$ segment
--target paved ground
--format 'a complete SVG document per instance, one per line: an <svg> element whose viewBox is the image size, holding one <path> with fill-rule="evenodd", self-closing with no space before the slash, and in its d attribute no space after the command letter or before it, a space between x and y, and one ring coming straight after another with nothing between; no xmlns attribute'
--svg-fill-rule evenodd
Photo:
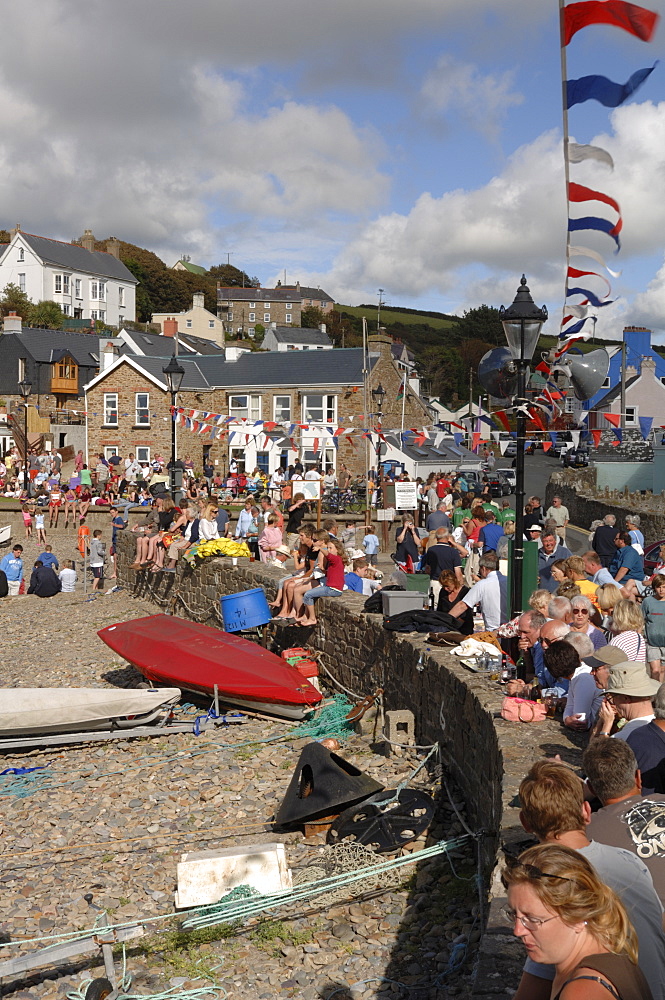
<svg viewBox="0 0 665 1000"><path fill-rule="evenodd" d="M183 735L39 752L3 754L0 767L45 767L33 777L0 776L0 939L15 941L92 926L92 915L83 897L88 891L114 921L152 918L172 913L177 863L182 852L283 839L292 869L322 865L323 839L305 839L301 833L275 836L267 822L282 799L305 739L282 724L256 720L203 737ZM467 975L477 936L472 853L462 850L448 861L438 859L410 867L402 882L379 891L359 884L360 898L334 902L324 899L308 908L275 914L277 919L198 937L156 934L128 953L128 966L134 977L132 991L145 996L177 985L187 989L213 982L239 1000L274 997L353 998L404 996L421 1000L468 994ZM2 601L3 686L48 686L133 686L141 679L98 640L95 631L112 622L151 613L155 609L121 591L88 603L81 593L42 600L30 596ZM77 964L3 984L3 994L23 1000L55 1000L92 975L103 974L98 958L84 959ZM390 788L412 772L418 758L385 758L368 737L351 734L340 753ZM444 796L429 841L460 834L463 827ZM470 946L463 974L444 978L454 943ZM436 776L422 772L415 784L437 790ZM405 986L394 986L376 977L387 977ZM16 949L0 949L0 961ZM24 787L33 794L16 796Z"/></svg>

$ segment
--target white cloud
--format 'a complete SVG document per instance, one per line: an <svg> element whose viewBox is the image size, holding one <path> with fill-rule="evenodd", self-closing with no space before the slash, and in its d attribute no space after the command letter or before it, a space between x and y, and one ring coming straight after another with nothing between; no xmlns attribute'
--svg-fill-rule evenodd
<svg viewBox="0 0 665 1000"><path fill-rule="evenodd" d="M451 54L440 55L435 67L427 74L421 89L421 98L425 101L422 109L425 114L440 115L463 121L495 142L498 138L501 124L510 107L521 104L525 98L513 90L515 72L507 71L494 75L481 73L476 65L461 61Z"/></svg>
<svg viewBox="0 0 665 1000"><path fill-rule="evenodd" d="M636 296L633 304L632 323L639 325L644 325L654 330L661 331L665 330L665 261L644 292Z"/></svg>

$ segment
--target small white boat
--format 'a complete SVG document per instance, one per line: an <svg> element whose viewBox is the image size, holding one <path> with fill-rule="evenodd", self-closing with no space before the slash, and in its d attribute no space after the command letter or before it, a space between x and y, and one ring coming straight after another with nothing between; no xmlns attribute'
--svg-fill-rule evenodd
<svg viewBox="0 0 665 1000"><path fill-rule="evenodd" d="M11 539L12 525L7 525L0 528L0 546L7 545L10 543Z"/></svg>
<svg viewBox="0 0 665 1000"><path fill-rule="evenodd" d="M159 719L166 721L172 708L180 700L181 690L176 688L126 690L86 688L17 688L4 690L0 702L0 739L36 735L59 734L115 729L129 729L154 722Z"/></svg>

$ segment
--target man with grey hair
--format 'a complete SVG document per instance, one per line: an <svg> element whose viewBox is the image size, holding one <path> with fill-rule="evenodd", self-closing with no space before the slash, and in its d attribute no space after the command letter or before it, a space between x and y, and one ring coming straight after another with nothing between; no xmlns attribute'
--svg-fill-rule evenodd
<svg viewBox="0 0 665 1000"><path fill-rule="evenodd" d="M571 551L560 541L555 531L546 528L541 534L541 543L538 553L538 571L540 582L540 587L554 593L558 585L556 580L552 578L551 569L552 563L559 559L566 559L572 555Z"/></svg>
<svg viewBox="0 0 665 1000"><path fill-rule="evenodd" d="M634 752L641 775L643 796L654 793L665 794L665 684L661 684L653 699L653 715L644 719L645 724L640 725L626 736L626 741ZM644 709L646 716L646 705Z"/></svg>
<svg viewBox="0 0 665 1000"><path fill-rule="evenodd" d="M555 619L569 624L572 619L572 605L568 598L556 596L551 599L548 604L548 615L550 619Z"/></svg>
<svg viewBox="0 0 665 1000"><path fill-rule="evenodd" d="M584 752L582 764L590 791L602 802L602 808L592 815L586 832L591 840L628 850L636 854L647 866L652 876L655 888L661 902L665 901L665 848L662 833L665 828L665 795L651 792L643 796L643 784L638 762L632 749L626 741L593 739Z"/></svg>
<svg viewBox="0 0 665 1000"><path fill-rule="evenodd" d="M499 625L507 621L507 578L498 571L498 558L494 552L482 555L479 562L479 581L472 586L462 601L458 601L449 612L451 616L456 617L463 615L465 611L478 605L484 618L486 629L491 630L497 629Z"/></svg>
<svg viewBox="0 0 665 1000"><path fill-rule="evenodd" d="M610 564L616 553L616 548L614 544L616 533L615 526L616 522L616 518L614 514L607 514L604 518L602 523L596 530L591 540L591 547L599 556L603 567L609 568Z"/></svg>
<svg viewBox="0 0 665 1000"><path fill-rule="evenodd" d="M450 528L450 520L446 512L446 504L442 501L437 503L436 509L429 514L426 520L426 531L434 531L442 527L448 529Z"/></svg>
<svg viewBox="0 0 665 1000"><path fill-rule="evenodd" d="M584 662L585 658L593 655L595 651L593 644L587 635L579 632L569 631L563 639L576 649L580 659L580 664L575 670L570 680L568 695L564 709L563 717L564 725L572 729L583 730L589 729L596 717L603 699L603 693L598 689L590 666Z"/></svg>

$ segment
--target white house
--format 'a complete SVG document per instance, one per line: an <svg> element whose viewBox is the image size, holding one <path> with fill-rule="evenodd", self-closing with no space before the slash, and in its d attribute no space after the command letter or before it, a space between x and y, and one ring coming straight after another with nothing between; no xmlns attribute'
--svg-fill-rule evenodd
<svg viewBox="0 0 665 1000"><path fill-rule="evenodd" d="M327 334L325 323L318 328L296 328L284 326L279 326L275 323L271 323L265 333L262 344L263 349L270 351L309 350L332 350L334 345Z"/></svg>
<svg viewBox="0 0 665 1000"><path fill-rule="evenodd" d="M34 304L45 299L55 301L66 316L89 320L98 320L117 327L125 321L135 321L135 292L137 280L118 257L119 241L108 240L109 252L93 251L94 237L88 229L82 238L83 246L25 233L18 228L13 231L10 243L2 247L0 258L0 290L10 283L16 284Z"/></svg>

